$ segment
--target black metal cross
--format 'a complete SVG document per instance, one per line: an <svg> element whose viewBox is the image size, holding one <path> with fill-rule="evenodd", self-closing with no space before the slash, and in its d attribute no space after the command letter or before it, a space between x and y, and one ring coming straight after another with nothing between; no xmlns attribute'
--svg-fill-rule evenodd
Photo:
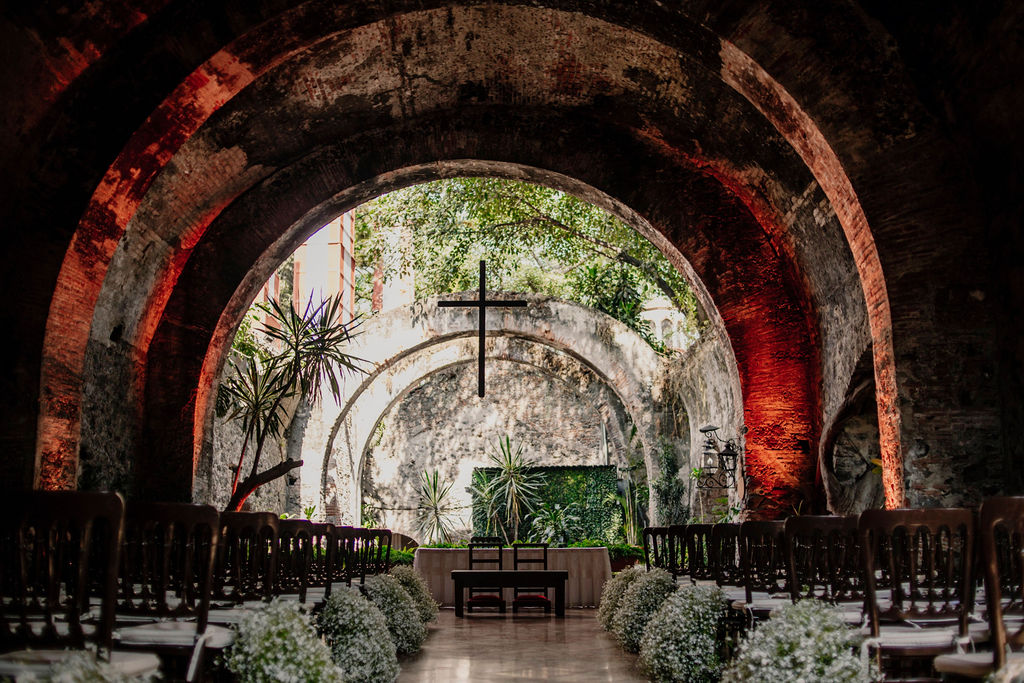
<svg viewBox="0 0 1024 683"><path fill-rule="evenodd" d="M486 311L488 307L525 307L528 302L519 300L486 300L486 272L485 261L480 260L480 278L479 297L478 301L465 301L459 300L438 302L439 307L477 307L479 311L479 347L478 370L478 396L483 397L485 393L484 389L485 373L485 359Z"/></svg>

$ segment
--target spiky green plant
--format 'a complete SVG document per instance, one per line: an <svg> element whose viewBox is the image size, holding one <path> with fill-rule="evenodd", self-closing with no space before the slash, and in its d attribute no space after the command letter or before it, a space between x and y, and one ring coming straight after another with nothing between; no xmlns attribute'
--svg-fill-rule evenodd
<svg viewBox="0 0 1024 683"><path fill-rule="evenodd" d="M497 451L490 454L490 459L497 471L489 480L488 486L491 490L493 505L499 509L506 524L502 530L506 541L512 543L519 540L519 529L522 521L537 505L542 478L535 468L535 463L524 456L524 444L513 445L509 436L505 435L499 439Z"/></svg>
<svg viewBox="0 0 1024 683"><path fill-rule="evenodd" d="M267 437L278 436L285 419L284 400L297 394L313 405L321 400L325 384L336 401L340 400L342 388L339 379L350 373L363 372L363 360L344 352L360 320L341 321L341 295L315 303L311 297L301 312L292 306L283 306L274 298L264 308L271 321L260 329L270 347L277 350L263 363L253 359L242 372L237 372L227 380L227 392L233 405L229 413L233 419L242 419L245 436L232 487L232 494L226 509L236 511L254 490L302 465L301 461L287 460L261 473L259 467L262 453ZM242 481L240 475L251 439L256 441L249 475Z"/></svg>
<svg viewBox="0 0 1024 683"><path fill-rule="evenodd" d="M419 500L417 508L417 522L420 533L426 538L428 543L445 542L450 542L454 533L453 511L450 493L452 486L452 482L442 482L439 477L439 473L436 469L431 473L423 471Z"/></svg>

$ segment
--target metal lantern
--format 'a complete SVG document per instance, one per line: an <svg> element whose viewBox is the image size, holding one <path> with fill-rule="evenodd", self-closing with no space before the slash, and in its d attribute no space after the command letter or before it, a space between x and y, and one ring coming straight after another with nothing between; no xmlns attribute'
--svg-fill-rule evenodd
<svg viewBox="0 0 1024 683"><path fill-rule="evenodd" d="M738 464L739 454L735 439L722 440L717 434L718 426L708 425L699 430L705 437L703 452L703 462L706 463L702 468L696 483L697 489L736 488L736 472Z"/></svg>

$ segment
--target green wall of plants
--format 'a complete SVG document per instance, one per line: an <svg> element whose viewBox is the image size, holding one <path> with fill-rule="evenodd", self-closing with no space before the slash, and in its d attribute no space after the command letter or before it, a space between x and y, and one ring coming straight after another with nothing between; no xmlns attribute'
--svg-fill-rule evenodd
<svg viewBox="0 0 1024 683"><path fill-rule="evenodd" d="M602 466L543 466L531 468L531 471L540 473L543 479L538 498L538 508L545 503L571 506L571 512L579 518L579 530L570 541L586 539L603 539L616 533L621 522L620 506L611 499L617 490L617 473L615 465ZM486 515L475 493L472 501L474 535L485 535ZM490 478L498 472L497 468L474 468L474 478L481 476ZM528 539L531 533L531 521L528 517L519 538Z"/></svg>

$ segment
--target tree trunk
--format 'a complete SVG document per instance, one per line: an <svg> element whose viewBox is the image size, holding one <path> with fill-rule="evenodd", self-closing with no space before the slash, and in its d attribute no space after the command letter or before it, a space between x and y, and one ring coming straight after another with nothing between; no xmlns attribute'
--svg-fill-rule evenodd
<svg viewBox="0 0 1024 683"><path fill-rule="evenodd" d="M263 472L248 477L239 484L225 508L225 512L238 511L250 495L261 486L286 474L290 471L303 465L303 460L286 460L281 463Z"/></svg>

